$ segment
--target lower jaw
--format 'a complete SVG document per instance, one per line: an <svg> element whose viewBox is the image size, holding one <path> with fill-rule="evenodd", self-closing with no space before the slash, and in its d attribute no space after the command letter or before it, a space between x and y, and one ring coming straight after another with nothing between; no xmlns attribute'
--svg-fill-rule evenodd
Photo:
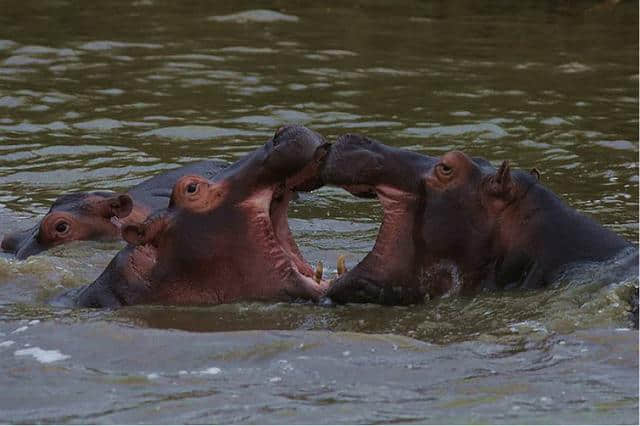
<svg viewBox="0 0 640 426"><path fill-rule="evenodd" d="M410 273L396 274L394 278L386 277L365 271L357 267L331 282L327 295L328 298L337 303L373 303L385 305L403 305L421 303L427 295L427 290L417 282L414 275Z"/></svg>
<svg viewBox="0 0 640 426"><path fill-rule="evenodd" d="M354 185L347 188L350 192L369 195L375 194L383 207L384 213L383 220L373 248L354 269L339 277L331 283L327 295L333 302L344 303L412 304L423 301L427 292L417 278L415 261L416 256L413 238L416 231L414 216L418 211L418 199L410 193L385 185L370 187L362 185Z"/></svg>
<svg viewBox="0 0 640 426"><path fill-rule="evenodd" d="M454 261L444 259L427 265L416 266L407 264L405 269L387 270L383 271L378 268L370 269L361 263L352 270L333 281L326 295L333 301L339 303L370 303L399 305L421 303L429 299L458 295L473 294L474 290L465 284L468 278Z"/></svg>

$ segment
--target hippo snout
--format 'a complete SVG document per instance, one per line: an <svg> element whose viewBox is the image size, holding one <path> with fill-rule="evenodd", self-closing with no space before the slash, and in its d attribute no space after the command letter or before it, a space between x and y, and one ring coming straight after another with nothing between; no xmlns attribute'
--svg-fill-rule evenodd
<svg viewBox="0 0 640 426"><path fill-rule="evenodd" d="M15 254L18 259L24 259L30 255L39 253L41 250L40 246L37 240L37 234L40 227L36 226L27 230L18 231L5 235L0 245L3 251Z"/></svg>
<svg viewBox="0 0 640 426"><path fill-rule="evenodd" d="M385 163L385 158L381 153L377 152L375 142L356 134L347 134L340 137L335 144L332 145L327 154L321 171L321 178L324 183L336 185L351 185L375 183L383 171Z"/></svg>

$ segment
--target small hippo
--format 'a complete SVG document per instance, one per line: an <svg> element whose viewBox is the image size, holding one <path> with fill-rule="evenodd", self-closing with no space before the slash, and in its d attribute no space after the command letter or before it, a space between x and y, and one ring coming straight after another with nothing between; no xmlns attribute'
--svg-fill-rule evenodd
<svg viewBox="0 0 640 426"><path fill-rule="evenodd" d="M341 137L328 153L321 176L324 183L340 186L359 196L377 196L384 210L384 216L374 248L355 268L339 277L331 286L327 295L334 302L369 302L387 304L407 304L446 294L471 294L481 289L541 288L549 284L566 268L576 263L607 260L626 250L631 252L634 259L627 266L637 274L638 250L629 242L568 206L551 191L540 183L538 172L513 171L506 160L497 170L483 158L471 158L459 151L454 151L437 158L389 147L360 135L350 134Z"/></svg>
<svg viewBox="0 0 640 426"><path fill-rule="evenodd" d="M18 259L23 259L62 244L80 240L112 240L120 238L120 227L124 224L143 221L154 210L167 207L172 189L176 181L183 175L197 173L209 177L213 177L227 166L226 162L218 160L194 162L153 177L133 187L125 193L119 193L104 191L74 193L61 196L54 202L49 211L35 227L5 235L0 247L7 252L14 253Z"/></svg>
<svg viewBox="0 0 640 426"><path fill-rule="evenodd" d="M320 135L302 126L284 126L263 146L227 168L211 179L196 175L183 176L175 185L168 208L153 213L144 223L124 225L122 233L129 245L117 254L101 275L91 284L68 292L54 300L53 305L87 307L116 307L135 304L215 304L246 300L289 300L297 298L319 300L328 286L303 259L287 225L287 207L297 190L307 191L320 187L319 171L328 146Z"/></svg>

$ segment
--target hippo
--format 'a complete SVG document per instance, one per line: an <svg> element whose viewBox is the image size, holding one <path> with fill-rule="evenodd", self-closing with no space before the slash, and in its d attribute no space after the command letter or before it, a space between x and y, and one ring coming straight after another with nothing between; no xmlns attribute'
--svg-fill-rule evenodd
<svg viewBox="0 0 640 426"><path fill-rule="evenodd" d="M121 233L129 245L119 252L102 273L93 283L65 293L53 301L53 305L98 308L113 308L136 304L218 304L243 300L286 301L298 299L317 300L324 294L328 285L302 257L288 226L287 208L296 191L309 191L321 186L319 171L329 146L322 136L302 126L282 126L264 145L225 169L211 179L196 175L183 176L175 184L168 207L153 214L143 222L124 226Z"/></svg>
<svg viewBox="0 0 640 426"><path fill-rule="evenodd" d="M167 207L173 186L178 179L187 174L198 173L212 178L229 164L220 160L211 160L192 163L155 176L131 188L125 193L102 191L73 193L64 195L55 200L49 211L34 227L6 235L2 241L1 248L5 251L15 254L18 259L22 260L58 245L80 240L114 240L120 238L120 228L124 224L142 221L152 212L159 208Z"/></svg>
<svg viewBox="0 0 640 426"><path fill-rule="evenodd" d="M435 297L454 294L468 295L486 289L534 289L547 286L569 267L578 263L604 261L626 251L630 252L626 267L637 274L638 250L631 243L568 206L550 190L540 183L538 170L528 172L512 170L507 160L497 170L486 160L455 151L449 152L440 157L432 157L390 147L358 134L348 134L339 138L326 157L321 176L324 183L341 187L360 197L378 197L384 211L383 220L373 249L351 270L343 274L331 284L326 296L335 303L368 302L383 304L411 304Z"/></svg>

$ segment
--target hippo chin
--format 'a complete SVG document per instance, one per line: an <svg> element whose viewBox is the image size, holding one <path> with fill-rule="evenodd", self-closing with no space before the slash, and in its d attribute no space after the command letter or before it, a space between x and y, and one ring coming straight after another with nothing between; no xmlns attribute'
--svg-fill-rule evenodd
<svg viewBox="0 0 640 426"><path fill-rule="evenodd" d="M6 235L0 244L3 250L14 254L21 260L56 246L74 241L87 240L115 240L121 237L120 227L127 224L142 221L155 209L167 207L173 186L178 179L187 174L197 173L210 177L214 176L228 164L217 160L215 161L202 161L184 166L153 177L133 187L125 193L119 193L104 191L74 193L61 196L54 202L49 211L34 227Z"/></svg>
<svg viewBox="0 0 640 426"><path fill-rule="evenodd" d="M377 196L384 210L383 220L373 249L355 268L339 277L331 286L327 295L334 302L369 302L385 304L414 303L447 294L470 294L481 289L538 288L550 284L567 266L580 262L607 260L626 249L635 250L629 242L567 206L552 192L539 183L539 174L511 171L507 161L497 170L482 158L471 158L460 152L450 152L438 159L390 147L358 135L345 135L333 146L325 161L322 177L324 183L340 186L359 196ZM637 251L633 268L637 268Z"/></svg>
<svg viewBox="0 0 640 426"><path fill-rule="evenodd" d="M303 127L285 125L266 144L209 180L197 175L184 176L175 184L168 208L156 212L142 223L123 227L123 236L130 244L117 255L95 282L82 288L73 290L58 298L53 304L89 307L116 307L135 304L215 304L246 300L290 300L298 298L317 300L324 294L328 283L315 277L314 271L303 259L288 227L286 208L297 190L307 191L320 187L319 171L329 146L321 136Z"/></svg>

